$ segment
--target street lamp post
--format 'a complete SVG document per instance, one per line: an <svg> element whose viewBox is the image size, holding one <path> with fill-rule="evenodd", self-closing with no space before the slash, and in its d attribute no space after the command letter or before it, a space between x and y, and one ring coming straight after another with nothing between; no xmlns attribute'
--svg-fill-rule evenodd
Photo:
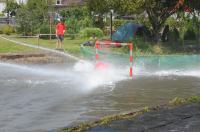
<svg viewBox="0 0 200 132"><path fill-rule="evenodd" d="M91 11L91 13L92 25L94 28L94 11Z"/></svg>
<svg viewBox="0 0 200 132"><path fill-rule="evenodd" d="M112 40L112 36L113 28L112 30L113 24L113 22L112 17L113 19L113 14L114 10L112 8L110 11L110 37Z"/></svg>

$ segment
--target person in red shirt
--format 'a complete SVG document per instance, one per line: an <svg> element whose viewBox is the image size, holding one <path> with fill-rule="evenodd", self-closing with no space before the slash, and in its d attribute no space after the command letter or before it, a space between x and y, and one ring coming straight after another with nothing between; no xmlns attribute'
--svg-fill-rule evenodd
<svg viewBox="0 0 200 132"><path fill-rule="evenodd" d="M62 43L64 39L64 35L66 28L65 24L60 20L62 19L58 19L58 22L56 26L56 35L57 39L56 46L56 50L58 48L62 48Z"/></svg>

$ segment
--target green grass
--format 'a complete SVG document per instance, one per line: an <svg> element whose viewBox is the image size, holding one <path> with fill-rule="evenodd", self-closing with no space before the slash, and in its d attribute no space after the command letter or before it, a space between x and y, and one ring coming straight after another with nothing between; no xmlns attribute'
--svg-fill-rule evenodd
<svg viewBox="0 0 200 132"><path fill-rule="evenodd" d="M38 51L38 49L31 48L24 46L18 45L12 42L7 41L3 39L0 39L0 53L14 53L25 52ZM18 42L22 42L34 45L37 45L48 48L55 49L56 39L48 40L50 39L44 40L46 39L39 39L39 44L37 38L22 38L11 36L4 36L7 38L18 41ZM87 39L83 39L77 38L72 40L72 39L66 37L64 40L63 44L63 48L69 53L76 55L80 55L80 44L81 44L87 41Z"/></svg>
<svg viewBox="0 0 200 132"><path fill-rule="evenodd" d="M170 101L169 102L170 105L175 106L181 105L185 104L192 103L200 101L200 96L192 96L188 98L181 98L177 97L173 99Z"/></svg>
<svg viewBox="0 0 200 132"><path fill-rule="evenodd" d="M76 55L80 55L80 44L81 44L87 41L87 39L83 39L77 38L72 40L72 39L65 37L63 44L63 48L69 53ZM44 40L46 39L39 39L39 43L38 43L38 39L36 38L14 38L14 37L11 39L21 42L23 42L34 45L38 45L39 44L39 46L45 47L53 49L55 49L56 39L48 40L50 39Z"/></svg>
<svg viewBox="0 0 200 132"><path fill-rule="evenodd" d="M134 44L133 55L136 56L140 56L157 55L161 55L180 54L184 54L184 52L174 52L165 46L161 44L159 45L154 45L150 43L144 42L142 40L138 39L139 40L134 40ZM72 40L70 37L65 37L63 44L63 48L64 48L66 52L70 53L77 56L81 55L80 47L80 43L81 44L85 42L89 40L86 37L85 39L76 37L76 38ZM33 45L37 45L39 44L39 46L55 49L56 39L48 40L50 39L44 40L46 39L39 39L39 43L37 38L22 38L11 36L5 36L16 41L28 43ZM1 40L0 47L0 53L15 52L28 52L32 49L30 48L21 48L21 46L20 45L18 49L18 46L14 47L8 44L9 42L4 41L6 40ZM129 49L127 46L123 46L120 48L109 48L111 49L108 49L114 53L118 53L125 54L129 55Z"/></svg>
<svg viewBox="0 0 200 132"><path fill-rule="evenodd" d="M0 38L0 53L16 53L27 52L25 53L31 52L35 52L40 50L36 49L35 49L20 45L18 45L12 42L10 42L6 40Z"/></svg>

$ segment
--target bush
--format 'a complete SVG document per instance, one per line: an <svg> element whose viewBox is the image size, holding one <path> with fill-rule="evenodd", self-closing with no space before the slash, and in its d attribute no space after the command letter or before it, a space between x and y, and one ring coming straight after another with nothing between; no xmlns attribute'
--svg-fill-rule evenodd
<svg viewBox="0 0 200 132"><path fill-rule="evenodd" d="M160 45L154 45L152 50L154 50L152 51L156 54L162 54L163 53L162 46Z"/></svg>
<svg viewBox="0 0 200 132"><path fill-rule="evenodd" d="M196 40L196 35L194 30L190 28L185 32L184 36L184 40Z"/></svg>
<svg viewBox="0 0 200 132"><path fill-rule="evenodd" d="M96 37L101 38L103 37L103 31L101 29L97 28L86 28L80 31L80 36L85 38L89 38L89 37L93 36L94 33L96 35Z"/></svg>
<svg viewBox="0 0 200 132"><path fill-rule="evenodd" d="M177 29L178 28L173 28L173 30L171 31L169 31L169 38L168 38L170 43L172 44L174 41L176 44L176 41L177 43L180 37L179 32Z"/></svg>
<svg viewBox="0 0 200 132"><path fill-rule="evenodd" d="M43 34L50 34L50 28L48 24L44 24L40 26L40 33ZM48 35L43 35L41 36L40 37L40 38L45 39L49 39L50 36ZM51 34L54 34L55 32L55 30L52 26L52 30ZM51 35L51 38L54 39L55 39L55 35Z"/></svg>
<svg viewBox="0 0 200 132"><path fill-rule="evenodd" d="M14 32L14 28L13 27L9 25L5 25L3 28L3 33L7 35L9 35Z"/></svg>
<svg viewBox="0 0 200 132"><path fill-rule="evenodd" d="M1 25L0 28L0 34L3 34L3 25Z"/></svg>

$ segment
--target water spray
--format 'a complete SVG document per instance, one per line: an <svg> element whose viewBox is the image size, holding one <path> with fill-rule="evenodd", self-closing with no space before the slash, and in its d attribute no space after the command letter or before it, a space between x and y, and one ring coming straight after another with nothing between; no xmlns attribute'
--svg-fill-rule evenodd
<svg viewBox="0 0 200 132"><path fill-rule="evenodd" d="M112 46L110 45L119 46L129 46L130 53L128 54L130 54L129 59L130 66L129 71L129 75L131 79L133 76L133 44L131 43L121 43L109 41L101 41L97 40L95 44L96 52L95 57L96 59L96 63L95 68L96 66L98 70L99 68L102 69L102 68L104 69L108 67L108 65L102 62L98 62L99 58L99 54L98 52L101 47L101 46L105 45L106 46Z"/></svg>

